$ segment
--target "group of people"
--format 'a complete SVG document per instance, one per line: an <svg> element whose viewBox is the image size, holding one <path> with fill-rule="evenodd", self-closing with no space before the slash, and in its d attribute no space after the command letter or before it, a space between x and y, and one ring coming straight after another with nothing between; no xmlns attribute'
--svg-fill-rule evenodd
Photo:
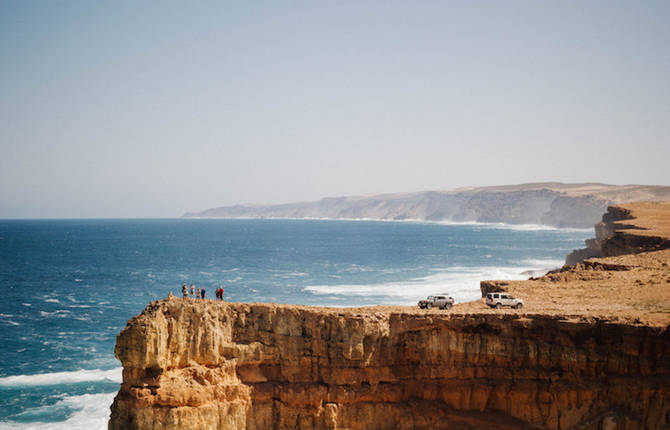
<svg viewBox="0 0 670 430"><path fill-rule="evenodd" d="M189 288L186 283L183 283L182 290L183 298L205 299L206 292L205 288L196 288L195 284L192 283ZM216 290L216 296L217 300L223 300L224 294L224 290L223 286L219 286Z"/></svg>

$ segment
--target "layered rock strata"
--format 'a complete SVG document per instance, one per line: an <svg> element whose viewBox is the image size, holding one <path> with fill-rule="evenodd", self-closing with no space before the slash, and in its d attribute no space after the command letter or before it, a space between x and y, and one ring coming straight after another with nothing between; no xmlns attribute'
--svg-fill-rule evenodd
<svg viewBox="0 0 670 430"><path fill-rule="evenodd" d="M631 214L631 209L621 206L610 206L600 222L595 225L595 238L586 240L586 248L575 250L566 256L566 265L572 265L580 263L589 258L608 257L661 250L670 248L670 239L659 232L645 233L650 231L640 224L626 222L637 218ZM663 205L648 203L630 204L629 206L643 212L655 207L663 208Z"/></svg>
<svg viewBox="0 0 670 430"><path fill-rule="evenodd" d="M483 315L335 310L266 304L240 304L174 299L151 303L142 314L132 319L118 338L115 353L123 365L123 383L113 405L109 429L401 429L528 428L574 429L629 428L661 429L670 426L670 334L667 328L573 321L555 317L514 314Z"/></svg>

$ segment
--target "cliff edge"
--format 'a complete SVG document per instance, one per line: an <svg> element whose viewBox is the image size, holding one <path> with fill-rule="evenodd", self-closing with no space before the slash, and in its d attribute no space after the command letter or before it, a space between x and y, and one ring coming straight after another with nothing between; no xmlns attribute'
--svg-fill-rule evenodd
<svg viewBox="0 0 670 430"><path fill-rule="evenodd" d="M119 336L115 352L124 366L122 386L113 404L109 429L453 429L500 428L661 429L670 426L670 332L665 328L519 314L458 314L321 309L267 304L238 304L174 299L151 303L141 315L133 319Z"/></svg>
<svg viewBox="0 0 670 430"><path fill-rule="evenodd" d="M624 231L628 250L636 253L587 260L529 281L482 281L482 293L489 287L523 296L526 304L523 310L494 310L479 301L457 305L450 311L421 311L407 307L383 307L336 309L284 305L231 303L173 298L151 303L141 314L131 319L118 337L115 353L123 365L123 382L113 405L108 429L345 429L349 430L418 429L670 429L670 249L640 250L639 243L670 237L670 203L625 205L629 219L612 221L613 237Z"/></svg>
<svg viewBox="0 0 670 430"><path fill-rule="evenodd" d="M575 250L566 256L566 265L573 265L582 262L586 259L596 257L608 257L654 251L670 248L670 222L666 213L670 211L666 203L658 202L644 202L625 206L610 206L600 222L595 225L595 238L586 240L586 248ZM627 222L634 219L634 222Z"/></svg>

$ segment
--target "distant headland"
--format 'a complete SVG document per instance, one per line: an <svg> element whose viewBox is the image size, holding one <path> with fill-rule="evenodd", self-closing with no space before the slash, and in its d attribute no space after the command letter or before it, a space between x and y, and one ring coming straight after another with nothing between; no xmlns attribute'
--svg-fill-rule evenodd
<svg viewBox="0 0 670 430"><path fill-rule="evenodd" d="M670 186L636 185L613 185L598 183L574 183L545 182L514 185L460 188L451 190L322 198L318 201L269 205L238 205L213 208L198 212L185 213L184 218L305 218L344 219L409 220L444 222L470 222L541 225L562 228L590 228L597 222L610 205L633 202L670 200Z"/></svg>

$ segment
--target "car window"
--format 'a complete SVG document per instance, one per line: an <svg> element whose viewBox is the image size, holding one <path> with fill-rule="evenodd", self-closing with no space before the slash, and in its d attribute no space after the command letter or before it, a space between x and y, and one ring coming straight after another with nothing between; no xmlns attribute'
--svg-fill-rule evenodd
<svg viewBox="0 0 670 430"><path fill-rule="evenodd" d="M488 293L490 294L487 294L487 298L491 299L492 298L492 294Z"/></svg>
<svg viewBox="0 0 670 430"><path fill-rule="evenodd" d="M499 298L499 294L494 294L494 298Z"/></svg>
<svg viewBox="0 0 670 430"><path fill-rule="evenodd" d="M502 300L503 299L507 299L509 297L506 295L501 295Z"/></svg>

